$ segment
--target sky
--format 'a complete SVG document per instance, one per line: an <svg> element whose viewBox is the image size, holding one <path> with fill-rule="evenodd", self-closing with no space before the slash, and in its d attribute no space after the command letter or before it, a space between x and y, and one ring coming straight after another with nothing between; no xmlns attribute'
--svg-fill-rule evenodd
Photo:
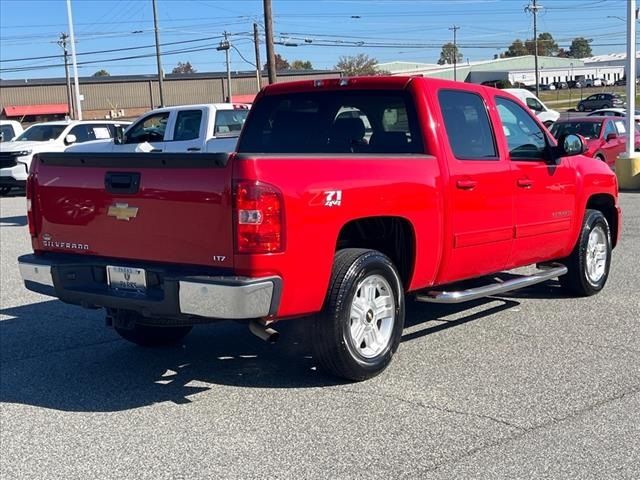
<svg viewBox="0 0 640 480"><path fill-rule="evenodd" d="M457 40L465 62L488 59L506 50L513 40L532 38L533 18L525 9L529 0L272 0L276 52L288 60L309 60L316 69L331 69L342 56L366 53L381 62L398 61L434 63L438 60L442 44L452 41L451 26L458 25ZM169 73L178 62L190 62L198 72L220 72L225 70L224 52L216 50L224 31L230 33L232 70L252 70L255 59L252 35L253 22L257 22L263 35L263 0L157 0L163 69ZM152 0L72 0L72 6L80 76L88 76L104 68L112 75L156 73L154 42ZM23 79L63 77L62 49L57 44L60 32L69 32L65 0L0 0L0 79ZM592 40L593 54L625 52L625 24L620 17L626 17L626 0L537 0L542 9L538 16L538 32L550 32L561 47L568 48L573 38L582 36ZM263 43L260 55L263 63L266 57Z"/></svg>

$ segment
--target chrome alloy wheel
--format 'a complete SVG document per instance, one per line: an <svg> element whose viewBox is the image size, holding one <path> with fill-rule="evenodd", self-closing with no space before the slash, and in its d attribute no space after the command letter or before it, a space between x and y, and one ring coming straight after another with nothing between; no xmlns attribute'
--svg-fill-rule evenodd
<svg viewBox="0 0 640 480"><path fill-rule="evenodd" d="M589 234L588 242L586 252L586 272L587 278L591 284L595 285L600 281L605 274L608 254L607 245L607 235L602 226L598 225L593 228Z"/></svg>
<svg viewBox="0 0 640 480"><path fill-rule="evenodd" d="M365 278L357 285L356 292L351 304L350 315L349 335L354 347L361 356L368 359L373 358L382 353L388 346L391 339L395 322L396 304L391 286L383 276L375 274Z"/></svg>

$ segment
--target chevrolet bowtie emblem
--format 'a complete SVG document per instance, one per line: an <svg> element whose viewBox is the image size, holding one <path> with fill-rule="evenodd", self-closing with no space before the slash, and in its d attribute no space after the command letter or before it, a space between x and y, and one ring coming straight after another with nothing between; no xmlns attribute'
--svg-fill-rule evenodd
<svg viewBox="0 0 640 480"><path fill-rule="evenodd" d="M130 221L131 218L136 218L138 211L138 207L131 207L126 203L116 203L109 207L107 214L109 216L115 217L117 220L121 220Z"/></svg>

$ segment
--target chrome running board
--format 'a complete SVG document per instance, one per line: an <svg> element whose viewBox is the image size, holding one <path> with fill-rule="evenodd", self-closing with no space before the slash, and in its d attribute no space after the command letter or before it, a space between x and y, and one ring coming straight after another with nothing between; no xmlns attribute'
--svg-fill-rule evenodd
<svg viewBox="0 0 640 480"><path fill-rule="evenodd" d="M479 287L456 291L438 290L432 290L425 293L420 293L416 295L416 300L422 302L449 304L454 304L461 303L526 287L566 274L568 270L565 265L555 264L550 264L540 265L541 271L533 274L501 282L494 283Z"/></svg>

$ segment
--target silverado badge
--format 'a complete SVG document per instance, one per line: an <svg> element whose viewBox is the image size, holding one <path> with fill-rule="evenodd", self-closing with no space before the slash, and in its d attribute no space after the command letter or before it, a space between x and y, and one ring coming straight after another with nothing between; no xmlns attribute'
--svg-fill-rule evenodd
<svg viewBox="0 0 640 480"><path fill-rule="evenodd" d="M131 207L126 203L116 203L109 207L107 214L109 216L115 217L117 220L121 220L130 221L131 218L136 218L138 211L138 207Z"/></svg>

